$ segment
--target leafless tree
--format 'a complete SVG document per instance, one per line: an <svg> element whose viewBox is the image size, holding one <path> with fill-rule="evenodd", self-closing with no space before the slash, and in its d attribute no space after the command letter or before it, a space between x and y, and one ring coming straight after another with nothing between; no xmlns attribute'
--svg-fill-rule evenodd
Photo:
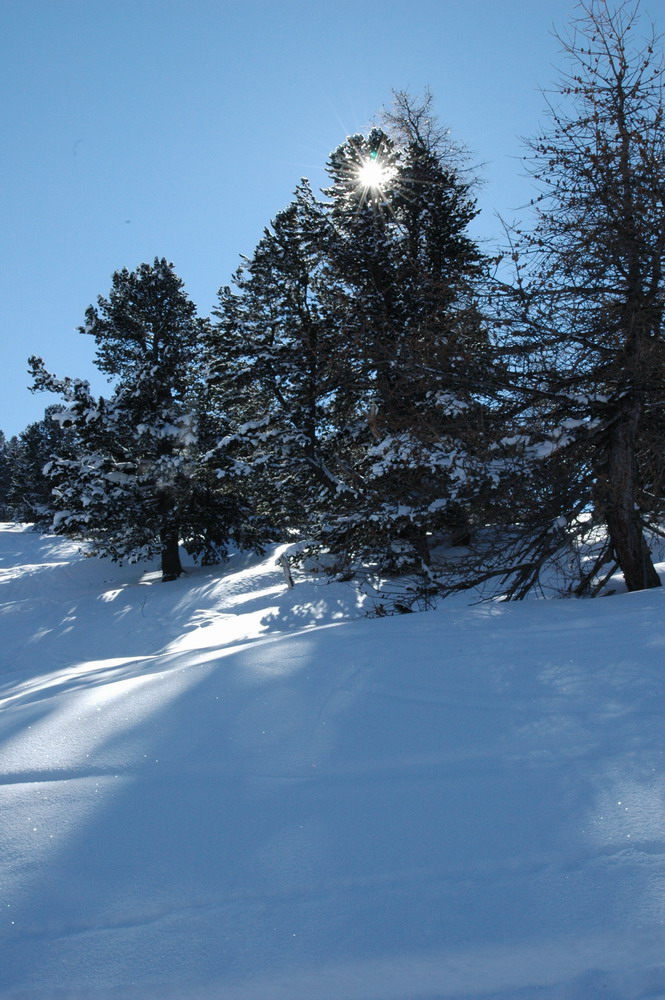
<svg viewBox="0 0 665 1000"><path fill-rule="evenodd" d="M665 513L663 486L665 467L665 345L663 339L665 228L665 170L664 67L654 27L640 39L642 19L635 0L614 5L607 0L583 0L569 31L559 37L570 65L548 102L548 127L530 145L530 169L541 193L535 201L536 221L530 232L518 234L516 248L523 269L510 301L526 372L521 381L522 398L528 409L532 436L540 437L540 456L576 477L577 489L560 491L568 507L557 512L571 523L581 513L607 530L607 556L615 558L631 591L660 586L644 531ZM555 502L547 514L557 514Z"/></svg>

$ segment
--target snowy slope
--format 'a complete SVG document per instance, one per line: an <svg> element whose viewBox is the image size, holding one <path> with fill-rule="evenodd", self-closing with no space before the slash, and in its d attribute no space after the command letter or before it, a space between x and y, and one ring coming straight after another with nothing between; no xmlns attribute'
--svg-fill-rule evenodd
<svg viewBox="0 0 665 1000"><path fill-rule="evenodd" d="M246 1000L654 1000L665 997L664 592L624 595L590 602L538 601L517 605L443 605L436 612L377 620L363 618L352 586L301 579L290 593L274 561L237 557L224 572L195 570L174 584L162 585L157 574L83 558L68 542L7 526L0 534L0 998Z"/></svg>

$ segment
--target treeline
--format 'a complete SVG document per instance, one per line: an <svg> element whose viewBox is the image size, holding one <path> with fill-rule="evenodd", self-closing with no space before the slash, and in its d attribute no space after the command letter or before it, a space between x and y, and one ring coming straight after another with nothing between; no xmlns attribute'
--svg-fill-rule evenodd
<svg viewBox="0 0 665 1000"><path fill-rule="evenodd" d="M318 196L304 179L220 296L212 318L201 318L168 260L114 273L110 293L88 309L81 331L97 342L96 365L115 385L109 398L93 398L87 382L51 375L40 358L30 358L33 387L59 393L64 403L0 449L0 499L6 515L50 523L56 532L87 541L97 554L133 561L160 555L165 581L180 574L179 544L203 563L223 561L230 545L259 549L270 540L290 538L336 573L413 574L413 596L487 585L508 599L521 598L553 573L564 590L579 595L598 593L618 567L631 591L660 585L649 547L662 522L665 503L665 346L663 340L665 232L665 144L663 66L653 36L637 42L637 5L590 0L562 43L571 63L549 108L549 127L532 142L528 162L537 190L530 226L506 231L507 250L490 258L468 235L476 209L465 158L433 120L430 95L420 102L401 92L370 134L350 136L328 159L329 186Z"/></svg>

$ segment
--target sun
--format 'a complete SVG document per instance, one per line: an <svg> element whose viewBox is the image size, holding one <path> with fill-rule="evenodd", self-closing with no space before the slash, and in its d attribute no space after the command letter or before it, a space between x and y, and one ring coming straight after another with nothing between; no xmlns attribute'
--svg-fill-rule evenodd
<svg viewBox="0 0 665 1000"><path fill-rule="evenodd" d="M368 197L373 200L381 196L394 177L396 172L394 168L380 160L375 151L369 156L361 160L356 170L356 184L364 199Z"/></svg>
<svg viewBox="0 0 665 1000"><path fill-rule="evenodd" d="M365 188L380 188L385 185L388 179L388 172L384 166L376 159L369 158L361 162L358 171L358 183Z"/></svg>

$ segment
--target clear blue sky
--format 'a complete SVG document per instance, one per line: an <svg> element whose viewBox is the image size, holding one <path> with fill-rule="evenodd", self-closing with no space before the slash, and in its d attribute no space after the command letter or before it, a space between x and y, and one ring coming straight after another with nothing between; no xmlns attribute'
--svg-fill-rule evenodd
<svg viewBox="0 0 665 1000"><path fill-rule="evenodd" d="M26 357L35 352L53 372L91 379L96 392L105 392L105 382L93 369L94 341L76 332L87 306L109 290L112 271L164 256L173 261L201 315L210 314L220 285L228 283L242 253L251 254L264 226L286 204L301 175L321 186L327 154L351 133L365 129L396 88L418 94L431 87L440 119L470 151L484 181L475 235L497 241L500 231L495 212L511 218L532 193L520 164L521 136L533 135L544 115L541 88L552 85L560 58L551 27L565 28L575 8L574 0L417 0L319 3L307 0L0 0L0 76L2 83L0 306L0 428L9 436L41 416L52 397L27 392Z"/></svg>

